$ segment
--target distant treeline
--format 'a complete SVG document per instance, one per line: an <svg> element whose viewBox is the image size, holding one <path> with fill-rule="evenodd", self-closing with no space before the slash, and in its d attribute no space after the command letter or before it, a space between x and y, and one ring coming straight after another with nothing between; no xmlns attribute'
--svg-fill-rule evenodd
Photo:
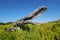
<svg viewBox="0 0 60 40"><path fill-rule="evenodd" d="M3 23L5 22L0 22L0 25L4 25L13 23L15 22L11 22ZM60 22L60 19L59 19L55 21L52 21L53 23L58 22ZM32 25L34 22L31 22Z"/></svg>
<svg viewBox="0 0 60 40"><path fill-rule="evenodd" d="M13 23L15 22L8 22L6 23L0 22L0 25L4 25Z"/></svg>

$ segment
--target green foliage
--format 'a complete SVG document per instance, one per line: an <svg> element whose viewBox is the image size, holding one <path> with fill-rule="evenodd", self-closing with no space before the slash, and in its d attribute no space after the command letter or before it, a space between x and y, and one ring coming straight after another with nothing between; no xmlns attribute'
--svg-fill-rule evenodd
<svg viewBox="0 0 60 40"><path fill-rule="evenodd" d="M17 27L17 29L12 31L12 32L8 32L7 29L13 26L13 22L7 23L6 24L2 24L0 23L0 40L60 40L60 20L57 21L54 21L54 22L43 23L39 25L34 25L34 24L24 24L22 28L21 27ZM24 31L23 29L25 29ZM22 29L22 28L24 28Z"/></svg>

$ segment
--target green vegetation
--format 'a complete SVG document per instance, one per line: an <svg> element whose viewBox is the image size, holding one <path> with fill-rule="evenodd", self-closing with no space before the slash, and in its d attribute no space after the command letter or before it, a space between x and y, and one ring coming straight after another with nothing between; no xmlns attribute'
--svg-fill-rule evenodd
<svg viewBox="0 0 60 40"><path fill-rule="evenodd" d="M60 20L55 21L46 23L43 23L39 25L29 24L25 24L23 28L25 27L26 30L22 30L22 28L17 27L17 29L12 31L13 32L8 32L7 29L13 26L13 22L8 23L6 24L7 23L2 23L1 21L0 26L0 40L60 40Z"/></svg>

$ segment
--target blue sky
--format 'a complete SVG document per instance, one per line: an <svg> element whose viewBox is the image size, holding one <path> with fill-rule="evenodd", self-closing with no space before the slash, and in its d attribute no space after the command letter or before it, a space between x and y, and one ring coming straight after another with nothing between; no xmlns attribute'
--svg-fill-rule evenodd
<svg viewBox="0 0 60 40"><path fill-rule="evenodd" d="M26 16L31 12L37 8L41 6L46 6L48 8L47 11L46 11L40 16L31 20L31 21L36 22L43 22L54 21L60 18L60 0L0 0L0 22L4 22L15 21L22 18Z"/></svg>

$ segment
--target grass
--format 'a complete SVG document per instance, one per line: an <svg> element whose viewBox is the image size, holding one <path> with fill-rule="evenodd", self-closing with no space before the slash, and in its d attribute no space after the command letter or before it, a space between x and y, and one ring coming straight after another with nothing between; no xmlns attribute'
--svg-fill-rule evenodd
<svg viewBox="0 0 60 40"><path fill-rule="evenodd" d="M25 26L24 24L25 30L21 30L23 29L19 27L17 27L17 29L11 32L7 32L7 29L13 26L13 22L7 23L8 24L4 23L6 24L1 23L3 24L0 23L0 40L60 40L60 20L56 20L58 21L49 22L40 24L40 25L29 24L25 24Z"/></svg>

